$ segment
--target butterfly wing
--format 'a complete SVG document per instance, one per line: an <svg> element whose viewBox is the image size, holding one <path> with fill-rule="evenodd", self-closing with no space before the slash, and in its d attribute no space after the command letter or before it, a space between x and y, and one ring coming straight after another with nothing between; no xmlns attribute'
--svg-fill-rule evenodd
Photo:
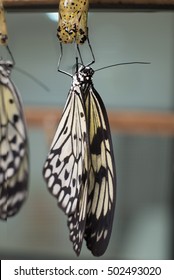
<svg viewBox="0 0 174 280"><path fill-rule="evenodd" d="M85 105L86 109L87 120L89 128L89 138L90 156L91 158L89 170L89 186L88 191L87 214L85 237L88 249L96 256L102 255L105 251L108 245L111 234L114 214L115 204L116 182L115 164L114 160L113 149L110 130L106 109L100 96L91 84L89 91L86 96L87 96Z"/></svg>
<svg viewBox="0 0 174 280"><path fill-rule="evenodd" d="M88 174L87 175L88 170L86 168L83 174L83 183L81 187L80 193L77 205L76 211L72 214L68 216L68 226L70 233L70 240L71 240L73 244L73 248L78 257L79 253L80 254L82 246L85 229L86 223L86 216L87 204L88 186L88 182L87 178Z"/></svg>
<svg viewBox="0 0 174 280"><path fill-rule="evenodd" d="M28 177L29 167L28 148L28 144L25 121L20 98L16 88L8 77L5 84L2 79L0 82L0 159L1 157L0 164L0 218L5 219L16 214L21 207L27 196L28 190Z"/></svg>
<svg viewBox="0 0 174 280"><path fill-rule="evenodd" d="M28 183L28 173L29 165L28 160L28 156L27 152L24 156L19 169L18 170L15 175L5 182L4 186L5 186L2 190L2 195L0 201L0 209L1 207L0 213L0 217L5 220L8 217L14 216L20 209L26 199L28 195L28 187L27 189Z"/></svg>
<svg viewBox="0 0 174 280"><path fill-rule="evenodd" d="M59 207L63 210L66 215L71 215L76 211L79 198L81 190L81 186L83 185L83 174L85 166L85 152L87 148L86 133L86 122L85 118L83 102L78 87L74 88L73 85L68 96L67 101L65 105L61 119L56 132L48 155L45 163L43 171L43 175L47 183L49 190L54 197L56 197Z"/></svg>

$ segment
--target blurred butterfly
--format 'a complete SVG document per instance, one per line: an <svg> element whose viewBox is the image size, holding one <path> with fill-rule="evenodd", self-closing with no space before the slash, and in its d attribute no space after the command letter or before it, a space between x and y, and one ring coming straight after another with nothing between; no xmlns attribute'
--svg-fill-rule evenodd
<svg viewBox="0 0 174 280"><path fill-rule="evenodd" d="M11 216L15 215L20 209L26 199L28 192L29 165L28 144L25 120L22 108L22 104L20 98L19 93L10 78L11 70L13 67L13 62L0 59L0 218L4 220Z"/></svg>

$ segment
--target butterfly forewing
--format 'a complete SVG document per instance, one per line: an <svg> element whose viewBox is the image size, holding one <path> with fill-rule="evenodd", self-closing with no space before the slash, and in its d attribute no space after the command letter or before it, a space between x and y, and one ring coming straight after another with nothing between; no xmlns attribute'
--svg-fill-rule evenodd
<svg viewBox="0 0 174 280"><path fill-rule="evenodd" d="M1 85L0 108L1 132L1 157L2 159L0 164L4 175L6 180L10 178L10 177L14 176L15 172L18 170L22 160L25 153L26 145L26 134L25 125L23 119L23 115L19 101L17 97L17 93L13 87L13 95L11 89L6 86Z"/></svg>
<svg viewBox="0 0 174 280"><path fill-rule="evenodd" d="M112 229L115 204L115 192L116 184L115 165L110 131L108 119L105 107L99 95L94 88L91 79L93 72L90 68L83 68L79 73L80 79L78 85L82 95L85 108L85 113L86 119L88 140L87 141L87 148L85 153L86 163L86 171L83 182L79 199L77 206L76 212L68 217L68 226L70 230L70 239L73 243L73 248L78 256L80 253L83 237L85 237L88 249L96 256L99 256L103 254L107 248L109 241Z"/></svg>
<svg viewBox="0 0 174 280"><path fill-rule="evenodd" d="M91 163L89 169L89 185L88 192L87 215L85 235L87 246L95 256L99 256L104 253L108 245L112 229L113 220L115 205L116 177L115 170L115 166L112 143L108 119L106 110L100 96L91 84L89 89L89 93L87 94L86 103L87 118L89 126L90 151Z"/></svg>
<svg viewBox="0 0 174 280"><path fill-rule="evenodd" d="M29 170L28 147L28 142L27 138L26 127L22 106L19 95L16 88L10 79L9 74L10 73L8 67L10 62L5 62L1 60L0 67L0 218L4 219L17 213L21 207L27 196L28 190L28 176Z"/></svg>
<svg viewBox="0 0 174 280"><path fill-rule="evenodd" d="M69 93L67 101L64 109L63 114L58 127L49 152L46 162L44 166L43 174L46 181L49 189L52 194L57 198L58 204L67 215L73 214L76 210L83 178L84 161L85 153L87 148L86 137L86 123L82 99L79 88L73 85Z"/></svg>

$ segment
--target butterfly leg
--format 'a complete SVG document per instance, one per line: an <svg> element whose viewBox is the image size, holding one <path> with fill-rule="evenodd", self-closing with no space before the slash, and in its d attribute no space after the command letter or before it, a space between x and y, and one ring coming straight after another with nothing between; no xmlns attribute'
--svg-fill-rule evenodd
<svg viewBox="0 0 174 280"><path fill-rule="evenodd" d="M95 64L95 58L93 50L88 36L87 35L87 40L89 48L91 53L92 59L92 61L85 66L91 66L94 62ZM84 66L84 64L81 53L80 48L78 43L77 45L77 51L82 65Z"/></svg>
<svg viewBox="0 0 174 280"><path fill-rule="evenodd" d="M58 72L65 74L71 77L73 76L69 73L61 69L60 70L60 65L62 60L63 54L63 47L61 41L60 43L60 54L58 62L58 66L57 67Z"/></svg>
<svg viewBox="0 0 174 280"><path fill-rule="evenodd" d="M8 45L6 45L6 48L9 54L13 64L14 67L15 64L15 60L10 49Z"/></svg>
<svg viewBox="0 0 174 280"><path fill-rule="evenodd" d="M76 44L78 54L80 59L81 64L84 65L81 53L80 48L78 43L77 46Z"/></svg>
<svg viewBox="0 0 174 280"><path fill-rule="evenodd" d="M95 58L93 50L89 39L89 36L87 36L87 40L90 51L91 52L92 60L89 64L86 65L89 66L90 66L95 63ZM87 32L88 34L88 30L87 28Z"/></svg>

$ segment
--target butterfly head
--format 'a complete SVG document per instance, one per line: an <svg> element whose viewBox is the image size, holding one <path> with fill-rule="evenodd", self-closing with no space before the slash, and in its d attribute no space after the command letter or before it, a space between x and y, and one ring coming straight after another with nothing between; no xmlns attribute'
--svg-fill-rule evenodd
<svg viewBox="0 0 174 280"><path fill-rule="evenodd" d="M94 70L90 67L86 66L82 66L78 69L78 73L77 71L76 75L78 83L82 84L84 83L88 83L92 81L92 77L94 73Z"/></svg>

